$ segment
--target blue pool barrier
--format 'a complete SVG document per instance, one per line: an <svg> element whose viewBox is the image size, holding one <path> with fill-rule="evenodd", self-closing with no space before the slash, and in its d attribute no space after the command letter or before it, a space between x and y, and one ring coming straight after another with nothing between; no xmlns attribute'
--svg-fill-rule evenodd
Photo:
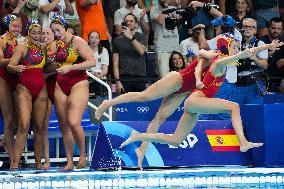
<svg viewBox="0 0 284 189"><path fill-rule="evenodd" d="M48 132L49 130L50 146L50 157L54 157L56 158L60 157L65 156L64 148L63 143L61 138L61 134L57 117L55 112L54 105L52 108L52 112L50 118ZM86 108L83 114L81 125L84 131L87 138L86 143L86 150L88 154L88 159L90 159L91 147L91 140L95 139L99 125L93 123L90 118L88 108ZM77 146L75 145L74 151L74 155L79 155L79 151ZM59 153L58 155L58 152L57 148L60 148ZM60 144L55 144L58 143Z"/></svg>
<svg viewBox="0 0 284 189"><path fill-rule="evenodd" d="M232 129L229 121L199 121L193 133L198 139L198 143L194 145L194 148L187 148L189 145L188 140L183 142L182 146L188 146L184 149L171 149L166 145L162 145L154 144L152 149L156 149L160 155L162 160L157 161L153 164L151 163L151 156L145 158L144 166L174 166L207 165L230 164L248 165L271 167L284 167L284 143L283 139L284 133L284 124L283 120L284 104L284 95L278 94L264 96L265 105L245 105L241 106L241 112L245 134L248 140L254 142L263 142L265 146L250 150L244 154L237 152L214 152L210 151L208 138L205 137L206 129ZM122 164L126 166L137 166L137 158L135 155L134 150L140 143L135 143L123 151L117 148L130 134L133 129L144 133L149 122L139 120L151 120L154 116L161 102L161 99L148 103L132 103L116 106L117 119L125 121L126 122L103 122L106 132L115 151L120 151L121 157L126 159ZM172 133L176 127L177 122L168 121L172 119L178 120L184 110L180 107L168 120L161 128L160 132ZM186 154L186 158L179 154ZM133 118L136 121L128 121ZM205 124L204 128L199 126ZM157 156L152 156L156 158Z"/></svg>
<svg viewBox="0 0 284 189"><path fill-rule="evenodd" d="M197 125L184 141L177 147L165 144L150 144L145 156L143 163L143 166L159 167L168 166L187 166L210 165L250 165L254 163L251 157L251 151L244 153L239 152L239 146L237 141L236 143L236 136L232 128L230 121L224 120L220 120L218 121L198 121ZM100 156L100 154L105 152L100 150L103 147L112 145L113 151L112 149L113 155L119 157L121 160L121 165L128 167L137 167L137 158L135 154L135 150L142 142L136 142L126 146L121 149L119 148L120 144L128 138L133 130L141 132L145 132L149 123L146 121L126 121L124 122L103 122L101 127L105 128L104 140L97 138L95 148L93 152L95 156ZM177 125L178 121L166 121L161 127L160 132L165 133L173 133ZM98 161L101 161L101 159L92 158L92 164ZM96 169L96 167L92 167L91 168Z"/></svg>
<svg viewBox="0 0 284 189"><path fill-rule="evenodd" d="M260 151L256 154L252 152L253 158L258 166L273 167L284 167L284 142L283 138L284 134L284 124L283 120L284 104L282 103L273 103L275 104L253 105L248 105L242 106L242 116L245 128L245 133L250 140L257 141L264 141L264 147L257 149Z"/></svg>
<svg viewBox="0 0 284 189"><path fill-rule="evenodd" d="M190 145L189 141L193 140L195 136L190 136L182 145L185 149L181 147L177 148L170 148L173 153L180 150L186 154L188 161L184 160L179 160L185 157L179 156L165 161L163 156L170 147L166 145L157 146L156 144L150 146L151 149L161 154L158 159L154 161L150 159L150 154L143 164L149 166L161 166L168 165L183 166L206 164L233 164L262 166L271 167L284 166L284 143L283 139L284 133L284 123L282 119L284 110L284 95L278 94L264 96L265 105L245 105L241 106L241 111L245 133L249 141L258 142L264 142L264 146L260 148L254 149L248 152L244 155L239 156L239 152L229 152L237 156L233 158L227 156L228 152L214 152L217 160L213 158L207 161L201 158L207 157L211 157L209 153L210 149L208 145L210 144L206 131L215 129L220 130L219 126L224 129L232 130L230 122L226 121L216 122L218 126L212 126L213 121L199 121L197 126L192 133L198 138L198 142L194 144L194 148L188 148ZM137 166L137 160L134 153L134 149L139 143L129 149L118 149L118 146L127 138L133 129L137 130L144 133L149 122L154 116L161 102L161 98L152 102L123 104L115 107L116 117L120 122L114 122L116 126L112 126L113 123L108 122L104 122L103 125L106 131L106 136L110 138L110 142L114 148L114 155L124 157L122 164L133 166ZM87 108L84 113L84 117L82 123L83 128L88 135L92 136L90 144L95 143L95 138L98 125L92 123L88 114ZM160 132L172 133L176 127L177 121L183 112L182 104L177 110L167 121L162 127ZM57 118L53 110L51 117L50 125L49 129L51 141L55 138L59 140L60 134ZM56 150L52 142L51 143L50 149L52 158ZM0 116L0 132L3 133L3 118ZM60 154L65 155L61 143ZM112 133L120 133L124 132L123 137ZM200 144L206 145L197 150L196 149ZM223 139L217 136L220 144ZM96 144L100 144L99 139ZM127 133L124 129L128 128ZM91 151L90 146L87 150ZM200 124L205 126L201 128ZM95 148L95 153L97 153Z"/></svg>

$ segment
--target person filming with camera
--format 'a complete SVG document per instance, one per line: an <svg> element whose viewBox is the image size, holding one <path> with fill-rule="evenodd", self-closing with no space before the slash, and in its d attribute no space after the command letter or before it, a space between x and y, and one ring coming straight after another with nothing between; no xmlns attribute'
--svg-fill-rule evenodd
<svg viewBox="0 0 284 189"><path fill-rule="evenodd" d="M161 78L166 75L169 71L169 65L168 61L171 53L173 49L174 50L179 51L179 36L177 27L175 26L170 30L166 29L165 19L166 20L170 21L171 19L174 23L175 18L176 18L180 17L175 12L169 13L163 12L166 10L175 8L177 8L173 6L169 6L170 0L159 0L159 5L150 10L150 17L152 21L152 25L154 33L154 47L156 55L156 63L158 70L158 74L160 78Z"/></svg>
<svg viewBox="0 0 284 189"><path fill-rule="evenodd" d="M239 104L263 104L264 86L264 71L268 66L267 58L268 60L268 51L267 49L257 53L257 56L239 60L240 64L237 69L238 75L234 90L232 97L232 101L236 102ZM242 50L248 48L257 47L265 45L264 42L256 38L257 30L257 23L254 19L250 18L245 18L242 23L243 31L244 29L243 35Z"/></svg>

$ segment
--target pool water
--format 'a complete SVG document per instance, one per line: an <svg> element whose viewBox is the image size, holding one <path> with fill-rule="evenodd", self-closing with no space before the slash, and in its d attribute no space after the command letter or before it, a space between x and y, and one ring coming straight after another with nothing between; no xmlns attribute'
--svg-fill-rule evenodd
<svg viewBox="0 0 284 189"><path fill-rule="evenodd" d="M100 171L91 171L87 169L71 171L70 172L62 171L58 168L52 168L47 171L36 171L29 169L18 171L0 171L0 188L6 189L11 188L42 188L46 189L53 188L58 188L62 189L67 188L78 188L82 189L101 188L266 188L284 188L284 168L250 168L242 166L222 166L218 167L200 167L169 169L148 169L143 171L137 170Z"/></svg>

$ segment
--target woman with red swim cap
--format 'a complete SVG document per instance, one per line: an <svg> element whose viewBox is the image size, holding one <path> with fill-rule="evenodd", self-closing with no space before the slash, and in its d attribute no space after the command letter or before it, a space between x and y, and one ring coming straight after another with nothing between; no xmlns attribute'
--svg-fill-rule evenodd
<svg viewBox="0 0 284 189"><path fill-rule="evenodd" d="M268 48L276 48L283 43L275 43L239 52L239 48L234 39L230 37L222 36L217 39L217 46L220 54L213 58L210 64L209 70L206 73L203 80L205 87L201 89L197 89L189 96L184 105L184 113L181 118L175 131L171 136L163 133L152 134L150 133L133 133L126 141L121 144L121 147L136 141L146 141L165 144L169 144L177 146L183 142L195 125L201 113L220 113L227 112L231 114L232 118L232 124L237 134L240 145L240 151L245 152L249 149L262 146L264 143L254 143L247 141L244 135L239 105L233 102L221 99L212 98L215 94L222 83L224 79L224 74L226 70L226 66L230 64L237 59L246 58L251 56L258 51Z"/></svg>

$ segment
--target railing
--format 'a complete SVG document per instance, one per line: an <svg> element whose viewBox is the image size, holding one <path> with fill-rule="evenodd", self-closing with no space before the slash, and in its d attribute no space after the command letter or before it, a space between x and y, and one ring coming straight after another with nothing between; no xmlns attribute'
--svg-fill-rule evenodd
<svg viewBox="0 0 284 189"><path fill-rule="evenodd" d="M108 94L108 98L109 100L112 99L112 91L109 85L95 76L89 72L87 70L86 74L87 72L87 75L102 85L107 88ZM112 121L112 107L109 108L109 112L108 114L104 112L103 115L109 119L109 121ZM88 105L92 108L96 110L98 108L95 105L90 102L88 102Z"/></svg>

